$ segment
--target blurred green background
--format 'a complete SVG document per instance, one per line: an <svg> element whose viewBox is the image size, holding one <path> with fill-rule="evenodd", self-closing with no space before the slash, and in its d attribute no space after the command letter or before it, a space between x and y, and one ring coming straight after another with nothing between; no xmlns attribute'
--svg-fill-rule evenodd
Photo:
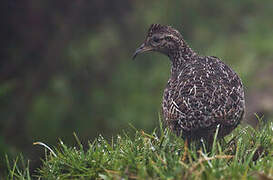
<svg viewBox="0 0 273 180"><path fill-rule="evenodd" d="M260 1L252 0L238 1L234 0L226 1L212 0L208 1L196 0L188 1L174 0L170 1L156 0L147 1L141 0L123 0L111 1L102 0L48 1L26 0L3 0L1 4L1 15L2 19L1 34L1 55L0 64L0 173L4 171L5 165L5 155L14 156L20 152L29 160L32 169L37 168L44 153L43 148L31 145L36 141L41 141L51 146L56 145L60 138L67 143L74 143L73 131L77 133L83 143L93 139L100 134L109 139L118 133L130 130L129 123L138 128L149 132L158 126L158 116L160 112L162 93L170 73L170 64L167 57L155 53L151 53L139 56L135 62L131 58L136 47L142 43L150 24L157 23L171 25L179 30L192 48L201 54L217 56L230 66L239 74L243 81L247 95L247 103L248 113L245 120L255 126L256 122L253 113L255 112L267 119L272 116L273 104L273 1Z"/></svg>

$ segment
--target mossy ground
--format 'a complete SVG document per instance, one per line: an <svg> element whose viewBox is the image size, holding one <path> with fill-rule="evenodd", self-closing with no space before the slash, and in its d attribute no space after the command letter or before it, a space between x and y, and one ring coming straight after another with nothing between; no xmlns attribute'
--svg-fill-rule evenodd
<svg viewBox="0 0 273 180"><path fill-rule="evenodd" d="M60 141L59 146L52 149L46 147L46 157L43 161L41 168L37 170L34 174L30 175L27 164L23 167L20 166L19 159L12 163L8 161L9 173L9 179L99 179L202 179L260 179L273 178L273 123L269 122L256 129L249 126L240 126L223 140L214 142L211 152L207 152L202 143L199 150L193 145L187 147L182 139L174 135L167 130L163 130L162 127L149 134L137 129L134 136L130 136L125 133L114 138L109 142L100 136L94 141L89 143L85 149L75 134L78 147L69 147Z"/></svg>

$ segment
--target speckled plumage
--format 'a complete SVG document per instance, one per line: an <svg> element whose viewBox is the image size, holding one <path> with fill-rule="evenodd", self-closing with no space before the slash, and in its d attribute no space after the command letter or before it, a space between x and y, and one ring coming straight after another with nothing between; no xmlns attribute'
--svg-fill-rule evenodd
<svg viewBox="0 0 273 180"><path fill-rule="evenodd" d="M212 141L216 129L219 124L220 127L218 137L223 137L228 134L239 124L243 117L245 109L244 91L242 83L239 77L232 69L222 62L219 58L211 56L201 56L196 53L188 46L179 32L171 27L157 24L152 24L144 43L136 52L134 57L138 54L147 51L158 51L168 56L172 63L171 70L171 76L164 91L162 105L162 109L164 120L169 128L178 135L182 135L185 139L193 140L203 138L208 141Z"/></svg>

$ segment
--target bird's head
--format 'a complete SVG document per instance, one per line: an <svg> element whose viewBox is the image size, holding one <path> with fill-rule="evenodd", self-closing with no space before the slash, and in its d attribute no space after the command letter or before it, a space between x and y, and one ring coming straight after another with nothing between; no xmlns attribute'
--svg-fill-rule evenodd
<svg viewBox="0 0 273 180"><path fill-rule="evenodd" d="M170 26L163 25L157 24L152 24L149 29L148 32L147 36L143 44L138 48L136 50L133 56L133 60L138 54L149 51L155 51L160 52L166 55L167 55L180 48L178 47L183 47L184 43L182 36L178 31Z"/></svg>

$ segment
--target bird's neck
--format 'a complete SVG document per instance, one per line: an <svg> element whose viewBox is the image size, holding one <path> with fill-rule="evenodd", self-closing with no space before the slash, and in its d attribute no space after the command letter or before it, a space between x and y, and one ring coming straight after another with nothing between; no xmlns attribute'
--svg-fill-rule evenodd
<svg viewBox="0 0 273 180"><path fill-rule="evenodd" d="M168 55L170 59L172 64L171 67L171 75L173 76L177 76L183 67L184 66L191 61L193 57L197 55L186 43L183 47L179 47L178 49L174 50Z"/></svg>

